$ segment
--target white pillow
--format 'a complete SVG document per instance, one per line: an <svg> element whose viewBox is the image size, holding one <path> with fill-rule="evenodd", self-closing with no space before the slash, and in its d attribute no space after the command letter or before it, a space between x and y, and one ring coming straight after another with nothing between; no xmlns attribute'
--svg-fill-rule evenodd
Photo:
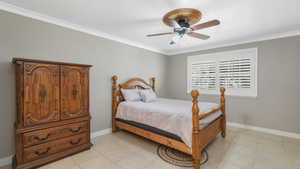
<svg viewBox="0 0 300 169"><path fill-rule="evenodd" d="M143 90L139 90L140 92L141 100L144 102L151 102L155 100L156 100L157 97L155 92L151 89L145 89Z"/></svg>
<svg viewBox="0 0 300 169"><path fill-rule="evenodd" d="M121 89L122 94L125 100L128 101L141 101L141 97L138 89Z"/></svg>

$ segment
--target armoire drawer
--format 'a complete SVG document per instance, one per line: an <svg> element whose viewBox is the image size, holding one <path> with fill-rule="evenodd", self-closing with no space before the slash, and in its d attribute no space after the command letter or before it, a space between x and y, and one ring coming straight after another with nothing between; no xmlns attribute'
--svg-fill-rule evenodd
<svg viewBox="0 0 300 169"><path fill-rule="evenodd" d="M23 158L25 162L32 160L38 159L55 153L68 149L84 144L88 143L88 133L83 133L78 135L77 135L61 139L38 145L30 147L24 149Z"/></svg>
<svg viewBox="0 0 300 169"><path fill-rule="evenodd" d="M57 127L49 128L26 133L23 134L23 141L24 147L28 147L34 145L47 142L64 137L70 136L85 132L89 130L88 128L89 126L87 121L78 123L70 124L69 124Z"/></svg>

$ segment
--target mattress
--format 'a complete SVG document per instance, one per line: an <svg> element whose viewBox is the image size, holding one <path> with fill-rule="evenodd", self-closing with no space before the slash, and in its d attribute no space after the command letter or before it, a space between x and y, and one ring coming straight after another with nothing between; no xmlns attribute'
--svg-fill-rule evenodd
<svg viewBox="0 0 300 169"><path fill-rule="evenodd" d="M159 98L154 101L147 103L139 101L140 102L121 102L118 107L116 117L119 119L146 125L172 134L179 137L184 143L191 147L192 141L192 102L190 101L179 100L171 99ZM203 128L223 114L219 111L218 111L203 119L200 122L200 127ZM219 105L215 103L201 102L199 103L200 113L205 113L211 110L219 107Z"/></svg>

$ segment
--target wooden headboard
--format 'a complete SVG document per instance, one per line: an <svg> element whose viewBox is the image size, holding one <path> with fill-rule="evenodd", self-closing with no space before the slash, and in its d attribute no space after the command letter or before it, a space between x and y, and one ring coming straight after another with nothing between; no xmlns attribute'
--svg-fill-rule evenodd
<svg viewBox="0 0 300 169"><path fill-rule="evenodd" d="M123 101L122 92L121 94L121 89L132 89L136 88L143 89L147 89L152 88L155 92L155 79L154 77L150 78L150 83L148 83L142 79L140 78L134 77L136 78L132 78L123 83L119 84L117 84L118 77L115 75L113 76L112 77L112 98L116 97L116 101Z"/></svg>
<svg viewBox="0 0 300 169"><path fill-rule="evenodd" d="M149 84L142 79L140 78L134 78L130 79L124 83L119 85L119 88L127 89L131 89L138 88L142 89L153 88L151 89L155 90L155 78L153 77L151 78L150 79L150 84ZM117 76L113 76L113 78L115 77Z"/></svg>
<svg viewBox="0 0 300 169"><path fill-rule="evenodd" d="M123 101L124 101L124 99L121 92L121 89L132 89L136 88L143 89L147 89L152 88L155 92L155 79L154 77L150 78L150 83L148 83L142 79L140 78L132 78L123 83L119 84L117 84L118 77L115 75L113 76L112 77L112 123L114 124L115 122L115 118L117 110L118 104ZM114 131L117 130L113 128L112 130ZM116 126L114 125L112 125L112 126Z"/></svg>

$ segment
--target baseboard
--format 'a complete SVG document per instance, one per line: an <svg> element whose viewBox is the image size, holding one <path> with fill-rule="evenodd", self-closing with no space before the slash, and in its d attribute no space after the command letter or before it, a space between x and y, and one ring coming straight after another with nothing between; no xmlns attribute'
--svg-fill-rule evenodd
<svg viewBox="0 0 300 169"><path fill-rule="evenodd" d="M111 130L113 129L109 128L107 129L101 130L96 132L92 132L91 135L91 137L92 139L99 136L105 135L111 133ZM13 155L10 156L2 158L0 158L0 167L8 165L12 163Z"/></svg>
<svg viewBox="0 0 300 169"><path fill-rule="evenodd" d="M298 139L300 139L300 134L298 133L286 132L286 131L271 129L267 128L259 127L248 125L237 123L232 122L228 122L227 125L229 126L245 129L261 132L275 135L287 137Z"/></svg>
<svg viewBox="0 0 300 169"><path fill-rule="evenodd" d="M6 157L0 159L0 167L8 165L12 163L13 155Z"/></svg>
<svg viewBox="0 0 300 169"><path fill-rule="evenodd" d="M113 131L112 130L111 128L108 128L106 129L94 132L91 133L91 137L92 139L96 137L104 135L109 134Z"/></svg>

